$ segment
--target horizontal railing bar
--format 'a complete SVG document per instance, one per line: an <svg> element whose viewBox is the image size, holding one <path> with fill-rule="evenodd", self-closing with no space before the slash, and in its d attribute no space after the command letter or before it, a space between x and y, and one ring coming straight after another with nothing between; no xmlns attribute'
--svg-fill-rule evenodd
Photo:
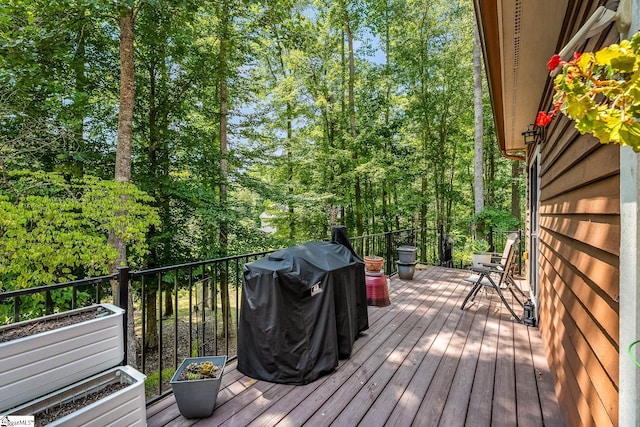
<svg viewBox="0 0 640 427"><path fill-rule="evenodd" d="M17 290L2 292L0 292L0 300L8 299L13 297L29 295L39 293L43 293L54 290L62 289L70 287L75 287L98 284L101 284L107 281L116 279L119 275L116 273L108 275L101 276L55 284L33 287Z"/></svg>
<svg viewBox="0 0 640 427"><path fill-rule="evenodd" d="M248 258L266 255L281 249L274 249L274 250L231 256L201 261L197 261L183 264L160 267L156 268L134 271L130 273L132 277L137 277L165 272L175 270L190 268L229 261L244 258Z"/></svg>
<svg viewBox="0 0 640 427"><path fill-rule="evenodd" d="M413 231L416 232L420 231L422 229L411 228L407 228L405 229L395 230L390 232L386 232L361 236L358 236L350 238L351 241L364 239L367 238L381 237L385 236L389 234L398 234L400 233ZM432 228L427 227L427 228L423 229L426 230L437 231L437 228L432 227Z"/></svg>

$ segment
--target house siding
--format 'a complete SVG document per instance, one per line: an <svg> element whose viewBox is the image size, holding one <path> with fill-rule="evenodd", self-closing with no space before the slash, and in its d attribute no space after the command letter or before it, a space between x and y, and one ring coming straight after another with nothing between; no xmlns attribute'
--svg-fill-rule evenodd
<svg viewBox="0 0 640 427"><path fill-rule="evenodd" d="M638 425L637 421L637 382L633 383L628 372L620 372L620 358L626 362L625 355L620 353L620 330L624 331L625 349L637 326L620 325L620 264L621 224L635 233L637 224L629 228L627 216L621 218L620 173L620 147L613 145L602 145L590 135L579 135L572 122L560 113L545 131L540 146L528 146L526 155L530 171L529 204L527 221L530 277L536 283L530 283L537 304L539 325L559 400L568 426L599 426ZM512 3L507 0L474 0L481 30L486 66L500 146L503 153L514 155L505 148L515 146L515 142L506 140L513 131L508 112L513 111L529 114L530 104L520 98L521 105L512 105L526 81L521 68L512 69L511 55L520 52L548 51L549 55L562 50L599 7L610 2L603 0L522 1L517 14L510 15ZM591 34L576 51L593 51L620 40L616 25L612 23L599 34ZM518 20L518 14L545 21L544 7L558 6L566 8L562 24L534 27ZM533 95L539 110L551 110L553 103L553 78L548 78L543 86L537 82L540 96ZM558 38L554 49L541 39L529 37L539 30ZM637 320L637 315L629 316L627 311L634 309L628 294L623 301L625 322ZM638 29L640 0L632 0L634 28ZM624 175L625 179L637 179L635 163ZM619 413L619 395L627 406L635 406ZM634 207L640 197L637 187L630 200ZM637 268L627 274L627 262L623 273L637 279ZM630 256L637 262L637 248L632 248ZM639 213L631 212L629 217L636 218ZM635 242L639 239L634 235L630 241ZM513 76L521 78L514 83ZM626 255L627 245L621 254Z"/></svg>
<svg viewBox="0 0 640 427"><path fill-rule="evenodd" d="M603 145L589 135L580 135L563 115L552 126L541 151L539 229L539 314L540 326L550 365L555 376L556 392L569 424L576 426L618 426L618 393L619 319L618 308L620 227L619 188L619 146Z"/></svg>

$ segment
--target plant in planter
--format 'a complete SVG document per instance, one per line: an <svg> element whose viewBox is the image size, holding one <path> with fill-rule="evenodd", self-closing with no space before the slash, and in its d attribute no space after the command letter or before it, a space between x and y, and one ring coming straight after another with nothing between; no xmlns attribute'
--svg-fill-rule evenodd
<svg viewBox="0 0 640 427"><path fill-rule="evenodd" d="M202 418L209 417L215 408L218 393L227 358L226 356L202 356L204 357L187 358L183 360L170 381L171 386L180 412L185 418Z"/></svg>
<svg viewBox="0 0 640 427"><path fill-rule="evenodd" d="M0 327L0 352L2 359L0 366L0 412L103 371L121 363L124 355L123 315L125 310L110 304L101 304L16 323Z"/></svg>
<svg viewBox="0 0 640 427"><path fill-rule="evenodd" d="M555 93L553 109L548 112L542 111L538 113L536 125L542 127L548 126L559 111L576 122L576 129L583 134L591 133L603 143L612 143L631 146L635 152L640 152L640 80L637 75L640 70L640 33L636 33L630 40L624 40L617 44L613 44L596 52L575 53L571 61L562 61L559 55L554 55L548 63L549 72L554 72L557 67L562 67L554 82Z"/></svg>
<svg viewBox="0 0 640 427"><path fill-rule="evenodd" d="M473 249L474 253L483 253L488 251L489 250L489 246L488 242L484 239L475 239L473 243Z"/></svg>
<svg viewBox="0 0 640 427"><path fill-rule="evenodd" d="M207 360L199 363L191 363L183 370L181 375L178 381L189 381L202 379L217 378L219 370L223 367L214 365L211 361Z"/></svg>
<svg viewBox="0 0 640 427"><path fill-rule="evenodd" d="M38 425L58 426L69 425L95 426L114 425L142 426L146 425L146 407L144 389L145 376L141 373L129 366L118 366L24 404L4 413L0 413L0 418L5 416L34 415Z"/></svg>

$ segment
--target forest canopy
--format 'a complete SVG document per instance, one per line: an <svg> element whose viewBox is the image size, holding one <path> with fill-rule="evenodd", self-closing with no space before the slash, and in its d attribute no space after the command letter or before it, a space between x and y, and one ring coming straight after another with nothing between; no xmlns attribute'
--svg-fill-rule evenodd
<svg viewBox="0 0 640 427"><path fill-rule="evenodd" d="M152 267L287 246L293 243L327 238L332 224L344 224L351 236L415 227L444 227L452 235L470 236L474 219L474 85L472 61L474 18L472 0L317 0L313 1L149 0L8 0L0 8L0 288L8 290L106 273L119 261L112 242L114 236L126 245L126 262L135 268ZM512 226L520 219L519 167L498 155L489 101L485 95L483 123L485 205L493 209L481 218L513 219ZM122 32L125 17L133 32L133 117L130 132L130 179L114 179L121 129L123 67ZM260 214L268 216L274 231L261 229Z"/></svg>

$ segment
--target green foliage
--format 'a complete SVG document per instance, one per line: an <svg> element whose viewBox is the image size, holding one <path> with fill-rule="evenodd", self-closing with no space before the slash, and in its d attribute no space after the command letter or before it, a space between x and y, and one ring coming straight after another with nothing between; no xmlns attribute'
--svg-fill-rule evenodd
<svg viewBox="0 0 640 427"><path fill-rule="evenodd" d="M471 218L472 222L483 231L488 233L489 229L496 231L503 231L514 230L518 228L520 224L519 220L513 217L509 212L489 206L487 206L482 211Z"/></svg>
<svg viewBox="0 0 640 427"><path fill-rule="evenodd" d="M113 183L119 66L117 29L118 7L112 2L62 0L49 3L14 1L0 7L0 170L9 180L0 184L0 280L4 289L41 284L105 273L116 255L107 243L108 230L114 230L127 240L129 265L157 266L282 247L303 241L327 238L332 221L345 225L353 237L359 221L367 233L441 223L464 229L473 204L469 153L473 144L471 47L474 10L468 1L422 0L411 2L304 1L236 2L136 2L135 100L132 154L132 180L148 197L131 187ZM487 203L503 210L510 205L510 162L499 160L494 147L486 150ZM220 150L221 83L228 85L228 154ZM276 234L262 233L258 216L264 211L275 214ZM349 48L344 31L348 23L355 41L353 81L349 72ZM494 146L493 121L486 107L485 141ZM355 117L349 116L349 80L354 86ZM220 173L223 160L227 162L228 174ZM226 52L221 51L222 35L227 39Z"/></svg>
<svg viewBox="0 0 640 427"><path fill-rule="evenodd" d="M67 281L90 275L107 274L117 256L115 249L108 243L108 234L111 230L125 240L129 248L132 265L138 265L147 252L145 233L151 225L158 223L157 213L148 204L152 199L129 184L102 180L89 176L79 179L66 180L61 174L22 171L11 173L13 190L21 197L10 197L8 192L0 193L0 253L3 261L0 265L0 285L6 290L18 289Z"/></svg>
<svg viewBox="0 0 640 427"><path fill-rule="evenodd" d="M473 241L473 252L476 253L480 253L487 252L489 249L489 244L486 240L482 239L477 239Z"/></svg>
<svg viewBox="0 0 640 427"><path fill-rule="evenodd" d="M145 395L147 399L157 395L159 384L159 380L160 376L157 372L153 372L148 374L145 380ZM163 369L161 375L163 383L168 383L171 379L176 370L169 368L165 368L167 369Z"/></svg>

